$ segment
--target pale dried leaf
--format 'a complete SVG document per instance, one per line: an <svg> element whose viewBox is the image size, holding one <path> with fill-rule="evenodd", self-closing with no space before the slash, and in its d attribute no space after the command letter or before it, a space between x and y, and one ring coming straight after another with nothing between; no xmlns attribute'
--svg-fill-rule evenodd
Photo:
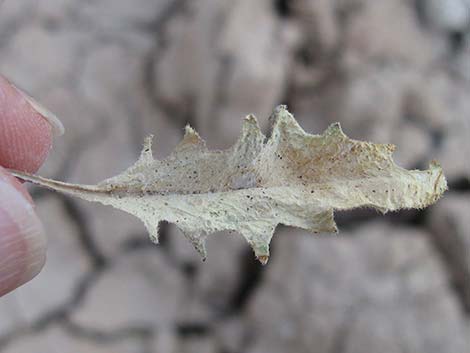
<svg viewBox="0 0 470 353"><path fill-rule="evenodd" d="M343 132L338 123L332 125L321 135L306 134L285 107L280 105L273 113L271 135L267 139L260 130L254 116L245 117L241 136L234 146L224 151L210 151L196 132L188 126L184 137L172 154L163 160L155 160L152 155L152 137L147 138L139 160L127 170L94 186L68 184L18 172L13 173L18 177L83 199L110 205L139 217L145 224L153 241L158 243L158 223L164 220L176 224L202 255L206 257L205 240L208 234L224 230L240 232L251 245L258 259L265 264L269 257L269 244L276 226L282 224L306 229L312 232L338 232L333 216L333 210L345 210L361 207L371 207L383 212L407 208L423 208L435 202L448 187L440 165L433 161L427 171L409 171L399 167L392 160L393 145L364 142L350 139Z"/></svg>

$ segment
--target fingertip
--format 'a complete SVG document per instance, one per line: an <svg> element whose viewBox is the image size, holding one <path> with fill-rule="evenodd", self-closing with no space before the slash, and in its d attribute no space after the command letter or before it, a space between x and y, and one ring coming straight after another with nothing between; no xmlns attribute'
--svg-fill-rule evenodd
<svg viewBox="0 0 470 353"><path fill-rule="evenodd" d="M0 297L30 280L38 274L44 265L46 256L46 240L41 222L35 213L32 205L17 188L4 179L0 177Z"/></svg>
<svg viewBox="0 0 470 353"><path fill-rule="evenodd" d="M0 76L0 165L8 168L31 172L36 172L45 160L52 146L52 140L53 134L52 127L48 120L39 112L35 109L24 95L4 78Z"/></svg>

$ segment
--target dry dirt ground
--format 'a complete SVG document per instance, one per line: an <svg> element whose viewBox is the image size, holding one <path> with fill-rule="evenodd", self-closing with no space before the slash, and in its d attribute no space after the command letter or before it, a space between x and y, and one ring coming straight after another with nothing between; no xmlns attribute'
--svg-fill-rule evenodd
<svg viewBox="0 0 470 353"><path fill-rule="evenodd" d="M274 237L271 262L265 268L257 264L247 244L239 236L217 235L208 242L209 259L204 263L173 226L163 225L161 246L151 245L142 224L132 217L108 207L85 203L47 191L31 189L49 236L48 262L43 272L29 284L0 300L0 353L92 352L135 353L165 352L238 353L246 352L383 353L470 353L470 0L461 0L94 0L6 0L0 10L0 71L55 112L67 127L40 174L71 182L94 183L123 170L136 159L145 134L154 133L157 137L156 156L166 156L180 139L186 122L192 124L214 149L227 147L236 140L244 114L255 113L265 129L270 112L279 103L287 104L306 131L319 133L333 121L340 121L346 133L353 138L398 144L396 160L406 168L425 168L431 159L441 160L451 188L434 208L383 215L367 210L337 214L340 235L313 235L281 226Z"/></svg>

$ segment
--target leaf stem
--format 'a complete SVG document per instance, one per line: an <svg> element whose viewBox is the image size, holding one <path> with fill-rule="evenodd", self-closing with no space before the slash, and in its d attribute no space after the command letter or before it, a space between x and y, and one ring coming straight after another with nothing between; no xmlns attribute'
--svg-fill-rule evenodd
<svg viewBox="0 0 470 353"><path fill-rule="evenodd" d="M80 193L103 193L104 191L93 185L80 185L68 183L46 178L36 175L21 171L10 169L5 169L14 176L24 181L30 182L40 186L48 188L57 191L59 191L71 194Z"/></svg>

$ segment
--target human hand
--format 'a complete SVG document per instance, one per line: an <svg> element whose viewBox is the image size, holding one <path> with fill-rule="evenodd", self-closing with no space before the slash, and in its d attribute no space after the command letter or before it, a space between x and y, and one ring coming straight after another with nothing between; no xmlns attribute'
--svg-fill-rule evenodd
<svg viewBox="0 0 470 353"><path fill-rule="evenodd" d="M54 133L63 134L63 127L59 120L30 97L21 91L0 75L0 297L32 279L41 269L45 261L46 247L46 241L41 223L34 211L33 201L22 184L3 168L8 168L30 172L35 172L44 161L52 145L52 137Z"/></svg>

